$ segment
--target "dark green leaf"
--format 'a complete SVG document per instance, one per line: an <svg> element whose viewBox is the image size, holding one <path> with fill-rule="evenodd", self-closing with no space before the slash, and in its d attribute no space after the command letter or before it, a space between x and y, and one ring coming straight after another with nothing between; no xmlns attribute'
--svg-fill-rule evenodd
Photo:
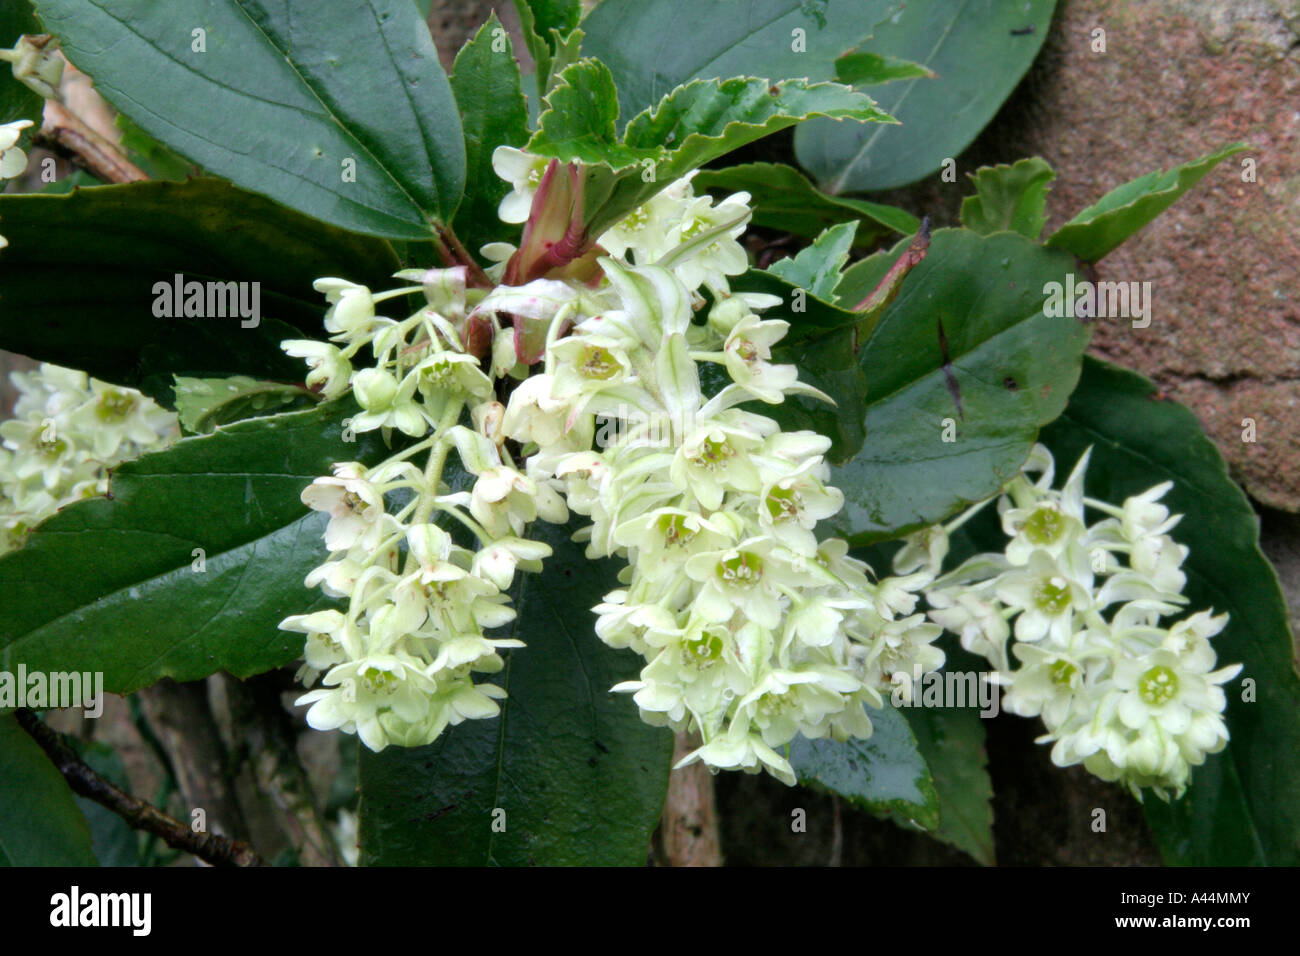
<svg viewBox="0 0 1300 956"><path fill-rule="evenodd" d="M876 108L873 99L836 83L809 83L801 79L772 81L750 77L692 81L631 119L624 132L624 140L630 147L644 149L667 146L666 169L657 170L663 179L672 180L709 161L760 138L815 116L885 123L893 122L890 117Z"/></svg>
<svg viewBox="0 0 1300 956"><path fill-rule="evenodd" d="M99 93L151 135L213 173L329 223L357 231L398 238L429 238L431 216L449 222L460 200L466 174L463 140L452 92L421 14L410 0L359 0L341 5L302 0L121 0L110 5L84 0L36 0L44 24L61 39L67 58L94 78Z"/></svg>
<svg viewBox="0 0 1300 956"><path fill-rule="evenodd" d="M308 511L299 498L302 489L340 460L371 462L388 455L376 433L364 433L351 443L342 440L343 422L355 407L349 399L309 410L234 424L120 466L112 474L109 497L71 505L37 527L24 548L0 557L0 669L102 671L106 691L125 694L165 677L193 681L223 668L242 678L288 663L303 652L300 637L276 627L285 616L326 607L326 600L303 586L304 577L324 559L324 515Z"/></svg>
<svg viewBox="0 0 1300 956"><path fill-rule="evenodd" d="M569 162L588 164L584 189L584 222L594 237L677 178L726 153L812 116L888 121L869 98L842 85L794 80L775 83L750 77L696 81L677 89L653 108L634 116L620 138L617 132L619 109L611 73L602 63L587 58L564 70L549 96L536 133L527 146L531 152Z"/></svg>
<svg viewBox="0 0 1300 956"><path fill-rule="evenodd" d="M865 87L879 85L904 79L932 78L936 75L925 66L911 61L867 51L854 51L838 58L835 62L835 78L838 82Z"/></svg>
<svg viewBox="0 0 1300 956"><path fill-rule="evenodd" d="M901 127L814 122L796 131L795 145L800 164L830 193L884 190L914 182L938 170L945 160L957 156L987 124L1029 68L1048 32L1056 0L1026 0L1015 4L997 0L963 0L959 2L911 2L878 28L861 50L914 61L933 71L938 77L905 80L872 90L883 110L899 119Z"/></svg>
<svg viewBox="0 0 1300 956"><path fill-rule="evenodd" d="M489 242L504 241L518 235L518 227L502 223L497 216L498 204L511 187L493 172L492 157L497 146L522 147L529 138L527 104L521 89L519 69L508 37L493 13L476 35L457 55L451 80L464 130L467 165L465 198L456 215L452 228L472 252Z"/></svg>
<svg viewBox="0 0 1300 956"><path fill-rule="evenodd" d="M305 387L262 381L245 376L214 379L201 379L175 376L174 404L182 429L191 434L209 433L218 426L264 414L286 411L285 406L298 402L311 401L314 396Z"/></svg>
<svg viewBox="0 0 1300 956"><path fill-rule="evenodd" d="M808 238L814 238L827 228L849 219L856 219L859 225L854 241L857 246L870 245L890 233L911 234L919 228L919 220L905 211L894 207L862 200L830 196L821 192L797 170L784 164L753 163L718 169L701 169L691 182L697 191L705 190L718 194L746 191L752 195L754 212L751 220L754 225L790 232Z"/></svg>
<svg viewBox="0 0 1300 956"><path fill-rule="evenodd" d="M23 119L31 120L36 126L40 125L44 102L41 96L14 78L11 64L0 62L0 124ZM12 48L21 36L27 34L39 34L43 32L28 0L6 0L0 7L0 47Z"/></svg>
<svg viewBox="0 0 1300 956"><path fill-rule="evenodd" d="M970 175L977 194L964 198L961 209L961 223L981 236L1001 231L1012 231L1037 241L1046 220L1046 197L1055 173L1044 160L1035 157L1020 160L1013 164L983 167Z"/></svg>
<svg viewBox="0 0 1300 956"><path fill-rule="evenodd" d="M935 231L926 258L912 270L856 358L865 374L865 444L852 460L833 471L833 483L844 491L847 505L835 522L837 533L860 545L928 525L996 492L1023 465L1041 426L1059 415L1078 378L1081 355L1090 335L1088 327L1073 319L1050 318L1044 314L1044 285L1063 281L1075 261L1010 232L981 237L965 230ZM847 272L839 290L844 302L873 288L906 246L902 242L891 253L859 262Z"/></svg>
<svg viewBox="0 0 1300 956"><path fill-rule="evenodd" d="M0 715L0 866L96 866L96 859L92 850L90 830L66 782L38 745L19 725L14 714Z"/></svg>
<svg viewBox="0 0 1300 956"><path fill-rule="evenodd" d="M387 241L346 233L210 178L181 183L152 182L84 189L67 196L0 195L0 230L11 242L0 257L0 348L86 371L101 379L136 386L155 375L150 394L170 402L171 372L210 376L242 373L261 378L303 381L305 363L285 356L278 345L283 338L321 337L325 300L311 288L314 278L336 275L381 288L396 284L389 278L400 265ZM262 322L248 329L240 318L155 318L155 283L173 284L177 273L187 282L259 282Z"/></svg>
<svg viewBox="0 0 1300 956"><path fill-rule="evenodd" d="M582 15L581 0L523 0L516 7L526 8L532 15L538 34L544 38L550 38L553 30L558 32L561 36L565 36L577 26Z"/></svg>
<svg viewBox="0 0 1300 956"><path fill-rule="evenodd" d="M991 866L995 863L993 831L992 783L988 772L984 725L976 708L917 707L902 710L917 740L917 746L930 770L938 797L939 825L932 833L935 838L963 850L980 863Z"/></svg>
<svg viewBox="0 0 1300 956"><path fill-rule="evenodd" d="M643 724L630 697L608 693L614 683L636 676L639 658L630 652L610 650L597 639L589 611L615 583L613 562L591 563L580 546L568 541L569 530L537 524L531 532L555 548L541 575L524 575L515 588L516 634L528 647L509 652L506 669L493 680L510 693L497 719L468 721L449 730L436 743L420 749L389 748L379 754L361 751L361 859L373 865L642 865L664 801L673 744L671 732ZM505 825L503 833L493 830L494 819Z"/></svg>
<svg viewBox="0 0 1300 956"><path fill-rule="evenodd" d="M1206 763L1194 771L1192 787L1181 800L1167 804L1153 797L1144 802L1145 816L1161 854L1168 866L1264 866L1282 860L1297 859L1296 845L1271 852L1263 846L1261 833L1234 760L1225 752L1207 758Z"/></svg>
<svg viewBox="0 0 1300 956"><path fill-rule="evenodd" d="M655 104L682 84L698 79L725 79L738 76L760 75L773 80L804 78L813 82L833 79L835 59L871 35L874 26L894 11L891 0L733 0L705 3L694 0L605 0L581 23L586 35L582 51L605 62L614 74L624 117Z"/></svg>
<svg viewBox="0 0 1300 956"><path fill-rule="evenodd" d="M858 808L892 820L908 830L933 830L939 823L939 804L931 774L905 718L890 704L869 712L874 729L872 736L864 740L852 739L841 743L829 738L810 740L798 735L791 744L789 758L799 782L839 796Z"/></svg>
<svg viewBox="0 0 1300 956"><path fill-rule="evenodd" d="M535 65L535 76L541 79L541 89L543 93L550 89L552 78L566 66L570 54L576 54L576 50L569 51L565 42L574 32L582 13L580 0L515 0L515 7L520 19L520 27ZM581 40L581 30L577 39Z"/></svg>
<svg viewBox="0 0 1300 956"><path fill-rule="evenodd" d="M1047 245L1068 250L1085 262L1096 262L1153 220L1224 159L1249 149L1245 144L1237 143L1164 172L1153 172L1125 184L1111 191L1095 204L1085 209L1049 237Z"/></svg>
<svg viewBox="0 0 1300 956"><path fill-rule="evenodd" d="M1089 358L1079 385L1064 414L1042 434L1061 466L1069 467L1089 445L1093 448L1085 486L1088 495L1115 503L1168 479L1175 485L1162 502L1184 517L1171 534L1191 549L1185 565L1189 608L1230 613L1229 625L1213 641L1221 666L1243 662L1242 675L1223 687L1228 696L1227 723L1232 737L1226 751L1193 770L1190 789L1181 800L1168 807L1152 796L1146 799L1147 817L1168 863L1196 865L1300 864L1300 771L1295 758L1300 751L1300 679L1296 674L1286 608L1275 573L1258 548L1258 520L1246 497L1229 477L1222 458L1189 410L1160 396L1152 383L1132 372ZM1256 701L1242 700L1245 679L1254 680Z"/></svg>
<svg viewBox="0 0 1300 956"><path fill-rule="evenodd" d="M777 260L767 270L812 295L829 302L835 302L834 290L841 280L841 273L847 261L857 227L857 222L848 222L829 228L810 245L801 250L793 257Z"/></svg>

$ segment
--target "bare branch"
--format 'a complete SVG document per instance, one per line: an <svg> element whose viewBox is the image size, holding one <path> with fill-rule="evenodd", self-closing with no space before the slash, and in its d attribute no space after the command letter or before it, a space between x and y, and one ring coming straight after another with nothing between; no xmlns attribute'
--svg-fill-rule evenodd
<svg viewBox="0 0 1300 956"><path fill-rule="evenodd" d="M138 167L129 161L111 142L57 102L47 100L42 127L33 135L33 142L62 155L103 181L116 184L147 180L148 176Z"/></svg>
<svg viewBox="0 0 1300 956"><path fill-rule="evenodd" d="M661 825L661 841L666 864L670 866L722 866L722 855L712 775L704 762L697 762L671 773ZM701 744L697 736L680 733L675 738L674 764Z"/></svg>
<svg viewBox="0 0 1300 956"><path fill-rule="evenodd" d="M215 866L253 866L264 865L260 857L248 844L211 833L198 833L151 805L126 793L94 772L60 736L39 720L30 709L16 710L16 718L20 726L35 740L76 793L100 804L124 819L131 827L156 835L172 847L189 853Z"/></svg>

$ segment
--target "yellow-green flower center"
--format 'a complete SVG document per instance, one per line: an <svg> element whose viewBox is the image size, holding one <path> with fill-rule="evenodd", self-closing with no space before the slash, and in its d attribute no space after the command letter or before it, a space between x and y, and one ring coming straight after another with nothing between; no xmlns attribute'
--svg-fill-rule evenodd
<svg viewBox="0 0 1300 956"><path fill-rule="evenodd" d="M1066 518L1053 507L1043 506L1035 510L1026 521L1023 527L1024 534L1031 543L1038 545L1050 545L1059 540L1066 530Z"/></svg>
<svg viewBox="0 0 1300 956"><path fill-rule="evenodd" d="M705 231L709 224L706 220L698 217L694 217L687 223L683 223L680 234L683 239L689 239Z"/></svg>
<svg viewBox="0 0 1300 956"><path fill-rule="evenodd" d="M442 389L454 387L456 383L454 366L452 362L444 358L439 358L422 370L422 378L433 387Z"/></svg>
<svg viewBox="0 0 1300 956"><path fill-rule="evenodd" d="M697 465L710 470L724 462L735 455L735 451L725 439L720 441L708 440L702 443L700 452L693 460Z"/></svg>
<svg viewBox="0 0 1300 956"><path fill-rule="evenodd" d="M124 421L134 409L136 404L135 398L124 392L113 390L105 392L101 395L95 409L97 417L102 421L108 423Z"/></svg>
<svg viewBox="0 0 1300 956"><path fill-rule="evenodd" d="M366 690L372 693L390 695L396 692L399 681L397 676L388 671L373 667L369 667L361 675L361 681Z"/></svg>
<svg viewBox="0 0 1300 956"><path fill-rule="evenodd" d="M1049 671L1052 683L1059 686L1069 686L1078 671L1077 667L1068 661L1061 659L1056 661L1050 666Z"/></svg>
<svg viewBox="0 0 1300 956"><path fill-rule="evenodd" d="M738 587L752 587L762 578L763 561L758 555L748 552L740 552L732 557L722 560L718 565L718 576L724 583Z"/></svg>
<svg viewBox="0 0 1300 956"><path fill-rule="evenodd" d="M638 231L644 228L649 222L649 213L645 206L639 206L626 216L622 224L624 229L630 231Z"/></svg>
<svg viewBox="0 0 1300 956"><path fill-rule="evenodd" d="M585 348L583 362L580 369L581 373L584 377L602 380L608 380L618 373L622 367L618 361L607 349L597 346Z"/></svg>
<svg viewBox="0 0 1300 956"><path fill-rule="evenodd" d="M769 514L773 521L787 520L798 516L801 505L801 498L794 489L787 489L779 487L774 487L767 496L765 501Z"/></svg>
<svg viewBox="0 0 1300 956"><path fill-rule="evenodd" d="M697 640L687 643L684 647L690 660L694 661L698 666L707 666L719 660L723 652L724 646L723 638L716 634L706 634Z"/></svg>
<svg viewBox="0 0 1300 956"><path fill-rule="evenodd" d="M1143 674L1138 681L1138 690L1141 697L1148 705L1159 706L1165 704L1177 694L1179 684L1177 676L1169 667L1162 665L1157 665Z"/></svg>
<svg viewBox="0 0 1300 956"><path fill-rule="evenodd" d="M1071 603L1069 587L1067 583L1060 579L1041 580L1034 592L1034 601L1039 610L1053 616L1059 615L1068 609Z"/></svg>
<svg viewBox="0 0 1300 956"><path fill-rule="evenodd" d="M660 516L658 523L659 530L668 546L685 546L699 534L698 530L688 527L686 516L674 514Z"/></svg>
<svg viewBox="0 0 1300 956"><path fill-rule="evenodd" d="M50 440L39 439L37 443L37 447L40 453L48 460L54 460L60 457L67 449L67 443L60 438L55 438Z"/></svg>

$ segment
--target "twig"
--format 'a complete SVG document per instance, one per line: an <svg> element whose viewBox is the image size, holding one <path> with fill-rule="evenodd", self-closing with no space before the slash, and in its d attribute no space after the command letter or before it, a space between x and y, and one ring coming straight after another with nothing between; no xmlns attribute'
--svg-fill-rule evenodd
<svg viewBox="0 0 1300 956"><path fill-rule="evenodd" d="M156 835L172 847L189 853L213 865L253 866L264 865L259 855L246 843L210 833L197 833L155 807L126 793L94 772L57 734L37 718L30 709L16 710L16 718L20 726L36 741L76 793L100 804L124 819L131 827Z"/></svg>
<svg viewBox="0 0 1300 956"><path fill-rule="evenodd" d="M666 864L670 866L722 866L722 857L712 775L704 762L697 762L671 773L661 825L662 848ZM700 745L699 738L680 732L675 739L674 764Z"/></svg>
<svg viewBox="0 0 1300 956"><path fill-rule="evenodd" d="M492 288L493 284L480 265L476 261L450 227L437 223L436 230L439 241L443 244L443 252L449 259L451 264L459 264L467 266L468 274L471 284L481 288Z"/></svg>
<svg viewBox="0 0 1300 956"><path fill-rule="evenodd" d="M111 142L57 102L46 101L43 124L32 141L60 153L104 182L117 184L148 180L147 174L127 159Z"/></svg>

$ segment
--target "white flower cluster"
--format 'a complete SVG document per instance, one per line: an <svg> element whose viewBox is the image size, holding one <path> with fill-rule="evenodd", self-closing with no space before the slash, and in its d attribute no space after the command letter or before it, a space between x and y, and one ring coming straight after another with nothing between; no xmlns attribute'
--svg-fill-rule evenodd
<svg viewBox="0 0 1300 956"><path fill-rule="evenodd" d="M705 745L687 759L795 778L778 750L795 736L866 736L872 730L863 705L878 707L893 670L937 669L944 657L931 643L942 630L915 612L916 592L934 578L933 569L877 582L841 541L817 541L814 526L841 508L842 495L826 485L828 440L810 432L783 433L774 421L736 407L753 399L769 403L813 390L798 383L794 366L771 364L771 350L788 326L759 316L776 298L730 293L726 278L748 268L740 237L750 213L744 192L719 203L693 195L688 178L672 184L601 237L598 281L541 278L514 287L468 288L465 267L398 274L421 284L379 295L334 278L316 283L332 302L325 322L333 343L290 341L283 346L312 365L308 383L331 398L350 388L363 410L353 429L397 429L418 442L372 470L347 462L303 492L306 504L331 516L325 535L331 556L307 581L349 602L348 610L291 616L281 626L307 634L305 675L325 672L324 687L302 696L312 726L356 732L370 748L431 742L448 724L496 714L501 689L469 680L471 672L500 669L499 650L522 643L482 635L513 617L504 594L517 567L536 571L550 548L525 537L532 520L567 521L569 508L593 520L586 532L590 556L626 555L625 584L598 607L597 634L610 645L635 647L648 661L639 681L626 684L649 722L699 730ZM507 222L527 218L546 164L515 150L500 149L495 166L515 187L500 209ZM428 305L401 321L375 316L377 301L423 291ZM442 462L452 446L475 481L469 492L441 485ZM432 520L446 514L479 537L477 553L460 547ZM723 367L732 383L710 398L703 395L698 367L707 362ZM514 249L499 243L484 252L498 263L488 274L499 283ZM468 346L485 329L492 344L488 376ZM494 379L518 380L504 409L494 401ZM597 416L618 424L619 439L598 444ZM545 368L532 377L522 359L534 341ZM368 345L374 365L354 371L351 361ZM702 286L715 302L703 323L692 320L705 303ZM409 459L427 448L430 464L421 472ZM516 465L506 439L519 443L526 463ZM475 428L458 424L467 407Z"/></svg>
<svg viewBox="0 0 1300 956"><path fill-rule="evenodd" d="M319 279L315 286L331 303L324 323L333 343L290 339L281 347L309 362L308 384L331 398L350 388L363 412L350 420L353 431L398 430L417 442L369 470L357 462L338 463L332 476L319 478L302 493L303 502L330 516L324 534L330 557L307 578L307 585L348 601L347 611L327 610L287 618L280 627L307 634L303 677L309 686L324 671L323 686L300 697L299 704L312 704L306 719L317 729L343 728L377 751L392 743L413 747L433 741L448 724L497 715L504 691L489 683L474 683L473 673L495 673L503 667L500 649L523 646L518 640L486 638L485 633L514 619L506 594L517 569L538 570L550 546L522 538L525 526L538 517L562 523L568 513L556 492L538 486L515 468L499 432L502 407L493 401L493 384L464 346L470 299L482 291L467 290L465 266L442 270L401 272L397 277L422 283L379 294L340 279ZM449 489L443 480L444 466L452 449L476 479L470 491ZM424 305L399 321L376 315L377 303L422 293ZM433 520L446 516L474 534L478 550L462 547ZM351 361L362 348L369 348L374 364L354 370ZM420 470L409 459L427 451L427 466ZM458 423L467 408L476 428Z"/></svg>
<svg viewBox="0 0 1300 956"><path fill-rule="evenodd" d="M529 315L550 324L544 372L527 379L512 393L502 430L530 451L526 468L538 485L559 481L570 508L593 519L585 532L589 557L625 556L624 586L597 607L596 634L610 646L632 648L648 660L639 679L614 688L632 693L646 722L698 731L704 744L682 762L770 773L793 784L794 770L778 750L800 733L807 737L866 737L873 730L864 706L880 707L893 670L937 669L945 657L932 643L942 630L914 612L918 591L934 577L928 569L877 582L840 540L817 541L815 525L841 510L843 495L826 484L828 439L811 432L783 432L774 420L736 407L754 400L775 404L794 393L821 394L797 381L796 367L771 363L772 346L786 334L787 322L761 319L757 312L780 303L775 297L730 292L726 279L747 269L746 254L737 241L750 212L744 192L718 203L693 195L688 178L672 184L601 237L603 280L595 290L566 289L552 280L538 280L509 294L530 294L555 306ZM537 178L535 167L499 150L499 171L520 174L502 208L507 215ZM710 398L702 392L700 365L721 365L731 382ZM715 302L703 323L692 322L703 285ZM560 339L561 321L574 323Z"/></svg>
<svg viewBox="0 0 1300 956"><path fill-rule="evenodd" d="M1138 797L1146 786L1161 796L1185 790L1191 769L1225 746L1228 735L1222 716L1227 701L1222 686L1242 669L1239 664L1214 671L1216 656L1209 640L1226 626L1227 616L1201 611L1165 626L1160 621L1183 610L1185 577L1181 567L1189 551L1167 534L1181 519L1158 502L1173 484L1164 482L1116 507L1082 494L1089 453L1085 453L1061 489L1053 490L1054 463L1048 450L1038 445L1021 475L1008 484L997 505L1008 540L1004 553L979 555L934 581L926 593L931 619L959 635L963 646L988 658L1006 689L1004 707L1013 713L1041 717L1048 731L1040 740L1053 743L1052 761L1062 767L1081 763L1102 779L1122 782ZM939 552L947 551L944 529L934 528L927 535ZM1105 517L1087 525L1085 507Z"/></svg>
<svg viewBox="0 0 1300 956"><path fill-rule="evenodd" d="M137 391L89 378L85 373L44 363L36 371L10 373L18 394L13 419L0 423L0 554L21 546L29 530L61 507L84 498L104 495L108 488L107 470L123 461L166 447L180 436L176 417Z"/></svg>

